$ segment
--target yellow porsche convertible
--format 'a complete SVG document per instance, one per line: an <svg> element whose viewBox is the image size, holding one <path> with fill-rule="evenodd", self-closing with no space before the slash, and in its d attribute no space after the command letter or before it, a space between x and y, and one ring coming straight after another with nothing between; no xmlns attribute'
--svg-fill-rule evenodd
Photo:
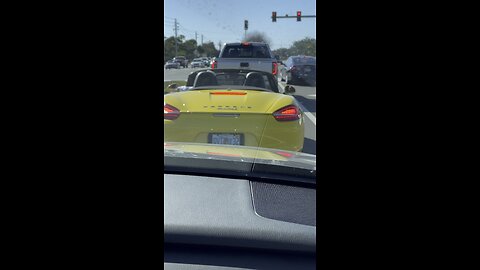
<svg viewBox="0 0 480 270"><path fill-rule="evenodd" d="M207 69L193 72L188 76L186 86L180 87L164 95L164 142L185 142L236 145L279 149L293 151L302 151L304 142L304 116L295 98L289 95L295 89L287 87L286 92L280 93L276 79L271 73L241 69Z"/></svg>

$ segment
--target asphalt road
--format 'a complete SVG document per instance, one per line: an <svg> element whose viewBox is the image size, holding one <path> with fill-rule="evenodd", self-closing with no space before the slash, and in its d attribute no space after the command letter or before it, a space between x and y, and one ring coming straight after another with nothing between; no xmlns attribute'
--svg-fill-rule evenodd
<svg viewBox="0 0 480 270"><path fill-rule="evenodd" d="M305 83L301 85L292 85L296 91L294 96L300 104L302 108L305 113L305 136L304 147L303 152L316 155L316 86L311 86ZM188 74L197 69L187 68L182 68L180 69L174 69L164 70L164 80L168 81L171 80L187 80ZM280 81L279 82L279 87L283 90L285 87L285 83Z"/></svg>
<svg viewBox="0 0 480 270"><path fill-rule="evenodd" d="M178 80L182 80L186 81L189 74L193 71L194 71L198 69L190 68L181 68L179 69L164 69L164 80L174 80L172 81Z"/></svg>

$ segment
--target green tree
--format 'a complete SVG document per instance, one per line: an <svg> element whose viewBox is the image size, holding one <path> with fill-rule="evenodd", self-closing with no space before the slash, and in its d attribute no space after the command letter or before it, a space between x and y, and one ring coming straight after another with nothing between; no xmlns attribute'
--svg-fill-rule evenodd
<svg viewBox="0 0 480 270"><path fill-rule="evenodd" d="M290 53L288 48L280 48L275 50L274 50L271 52L275 55L278 55L280 59L281 60L285 60L289 57Z"/></svg>
<svg viewBox="0 0 480 270"><path fill-rule="evenodd" d="M175 39L172 35L172 37L169 37L164 40L164 46L165 46L164 50L164 54L167 61L175 57Z"/></svg>
<svg viewBox="0 0 480 270"><path fill-rule="evenodd" d="M192 59L196 57L195 52L197 45L196 41L193 39L189 39L191 40L187 40L181 44L180 49L181 47L181 51L185 54L181 54L183 55L188 59L191 61Z"/></svg>
<svg viewBox="0 0 480 270"><path fill-rule="evenodd" d="M213 42L206 42L208 43L204 43L202 47L203 47L204 53L207 57L217 57L219 54L219 52L215 47Z"/></svg>
<svg viewBox="0 0 480 270"><path fill-rule="evenodd" d="M197 46L197 51L200 56L204 55L205 51L202 46Z"/></svg>
<svg viewBox="0 0 480 270"><path fill-rule="evenodd" d="M307 37L301 40L297 41L296 40L290 48L290 55L301 55L316 56L316 39Z"/></svg>

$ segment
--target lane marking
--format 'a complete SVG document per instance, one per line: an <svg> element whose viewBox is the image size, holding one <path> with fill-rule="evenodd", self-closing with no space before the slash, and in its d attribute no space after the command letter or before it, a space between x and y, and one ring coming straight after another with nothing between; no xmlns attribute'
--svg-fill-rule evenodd
<svg viewBox="0 0 480 270"><path fill-rule="evenodd" d="M300 102L300 101L297 100L298 104L299 102L300 107L304 113L310 120L311 122L312 120L312 122L316 127L316 117L303 106ZM278 81L278 84L282 90L283 89L286 87L284 85L279 82Z"/></svg>

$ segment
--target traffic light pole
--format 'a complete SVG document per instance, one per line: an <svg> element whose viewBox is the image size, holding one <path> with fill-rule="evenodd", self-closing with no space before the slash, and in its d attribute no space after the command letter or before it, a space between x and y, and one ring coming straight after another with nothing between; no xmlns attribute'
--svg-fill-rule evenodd
<svg viewBox="0 0 480 270"><path fill-rule="evenodd" d="M244 39L246 42L246 38L248 27L248 20L245 20L244 23L244 28L245 32Z"/></svg>

